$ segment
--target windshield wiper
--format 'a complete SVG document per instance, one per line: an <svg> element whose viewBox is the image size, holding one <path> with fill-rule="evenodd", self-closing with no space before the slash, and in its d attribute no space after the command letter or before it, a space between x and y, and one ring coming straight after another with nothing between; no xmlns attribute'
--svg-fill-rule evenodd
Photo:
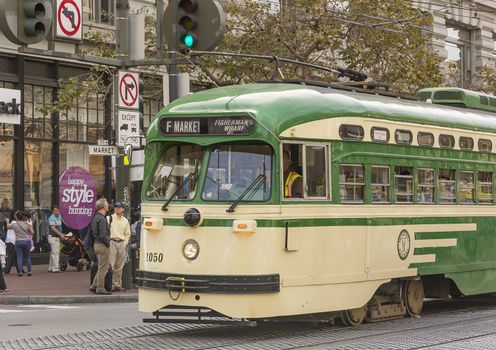
<svg viewBox="0 0 496 350"><path fill-rule="evenodd" d="M242 201L244 197L254 189L255 189L255 193L264 183L265 185L266 177L264 174L259 174L253 181L246 189L236 200L226 211L227 212L231 213L235 211L236 206Z"/></svg>
<svg viewBox="0 0 496 350"><path fill-rule="evenodd" d="M196 159L195 161L195 168L194 172L190 173L189 174L186 178L177 188L174 192L164 204L161 209L163 211L168 211L167 207L177 194L183 189L185 185L187 185L192 177L196 178L198 169L198 164Z"/></svg>

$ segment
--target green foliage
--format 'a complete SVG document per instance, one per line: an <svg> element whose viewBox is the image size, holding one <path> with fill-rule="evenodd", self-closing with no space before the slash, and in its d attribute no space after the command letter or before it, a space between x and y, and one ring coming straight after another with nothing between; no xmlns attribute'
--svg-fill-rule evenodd
<svg viewBox="0 0 496 350"><path fill-rule="evenodd" d="M336 1L324 0L293 0L281 2L291 4L286 6L272 2L264 2L253 0L240 1L230 0L224 8L228 15L226 35L219 51L226 51L277 56L330 67L342 66L367 73L372 80L390 84L394 90L411 93L421 87L441 85L443 77L439 68L440 58L428 50L429 37L421 31L421 27L429 26L432 20L430 15L410 7L410 1L406 0L379 1L375 0ZM273 62L235 58L206 57L199 61L204 68L200 77L207 77L220 85L279 78ZM336 80L337 76L299 66L284 64L281 68L284 78L329 80Z"/></svg>

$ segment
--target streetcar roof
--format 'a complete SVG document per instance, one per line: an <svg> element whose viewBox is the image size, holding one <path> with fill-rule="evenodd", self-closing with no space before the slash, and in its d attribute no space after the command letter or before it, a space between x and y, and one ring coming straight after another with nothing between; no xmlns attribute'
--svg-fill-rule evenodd
<svg viewBox="0 0 496 350"><path fill-rule="evenodd" d="M469 130L495 132L496 128L496 114L488 112L433 104L392 97L348 91L332 88L305 85L278 83L236 85L216 88L195 93L174 101L158 113L158 117L165 115L177 117L183 116L245 114L251 114L275 135L279 134L290 127L311 121L335 117L364 117L449 127ZM149 129L149 137L158 138L157 121L157 117Z"/></svg>

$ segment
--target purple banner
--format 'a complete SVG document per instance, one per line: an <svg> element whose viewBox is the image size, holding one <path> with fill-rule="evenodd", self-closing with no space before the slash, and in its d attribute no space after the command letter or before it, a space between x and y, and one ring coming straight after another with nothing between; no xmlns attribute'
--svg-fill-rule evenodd
<svg viewBox="0 0 496 350"><path fill-rule="evenodd" d="M89 225L95 212L96 194L96 184L92 177L84 168L78 167L70 167L64 171L60 178L59 183L60 188L59 193L59 203L63 220L68 227L79 230L84 228Z"/></svg>

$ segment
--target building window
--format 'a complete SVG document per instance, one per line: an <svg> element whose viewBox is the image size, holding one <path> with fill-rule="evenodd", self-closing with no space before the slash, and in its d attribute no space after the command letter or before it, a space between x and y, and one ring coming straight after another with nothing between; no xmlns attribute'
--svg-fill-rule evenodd
<svg viewBox="0 0 496 350"><path fill-rule="evenodd" d="M440 169L439 174L439 203L456 203L456 189L455 174L455 170L445 169Z"/></svg>
<svg viewBox="0 0 496 350"><path fill-rule="evenodd" d="M493 187L492 172L478 172L478 197L479 203L484 204L489 204L493 203Z"/></svg>
<svg viewBox="0 0 496 350"><path fill-rule="evenodd" d="M51 105L53 100L53 88L26 84L24 87L24 123L25 137L29 138L44 139L53 139L53 127L50 114L45 115L43 110Z"/></svg>
<svg viewBox="0 0 496 350"><path fill-rule="evenodd" d="M25 156L24 163L25 171L24 176L25 200L25 208L32 209L36 207L50 208L53 201L52 180L53 176L52 142L30 141L25 141Z"/></svg>
<svg viewBox="0 0 496 350"><path fill-rule="evenodd" d="M430 204L434 203L435 199L435 173L434 169L418 169L418 188L417 195L418 203L425 204Z"/></svg>
<svg viewBox="0 0 496 350"><path fill-rule="evenodd" d="M460 203L465 204L473 204L475 201L475 191L474 172L461 171L459 181L459 197Z"/></svg>
<svg viewBox="0 0 496 350"><path fill-rule="evenodd" d="M144 123L144 128L143 133L145 134L147 129L154 119L159 111L163 108L162 100L145 98L144 101L144 109L143 113Z"/></svg>
<svg viewBox="0 0 496 350"><path fill-rule="evenodd" d="M363 165L341 165L340 168L339 183L340 181L340 198L341 202L354 203L363 203L364 201L365 184L364 179L364 169Z"/></svg>
<svg viewBox="0 0 496 350"><path fill-rule="evenodd" d="M0 139L0 154L2 155L0 158L0 200L2 204L0 210L8 211L7 208L11 209L13 205L13 201L14 197L13 195L14 175L14 140L8 140Z"/></svg>
<svg viewBox="0 0 496 350"><path fill-rule="evenodd" d="M385 203L390 202L390 188L389 167L379 166L372 166L371 190L372 196L372 202L377 203Z"/></svg>
<svg viewBox="0 0 496 350"><path fill-rule="evenodd" d="M105 139L105 127L104 104L104 94L87 94L78 98L77 103L74 107L59 115L59 138L62 140L88 142L94 143L99 139Z"/></svg>
<svg viewBox="0 0 496 350"><path fill-rule="evenodd" d="M472 42L471 37L473 33L454 24L449 24L447 27L447 36L445 40L445 48L447 52L447 57L445 61L448 76L448 80L453 85L463 87L471 81L471 61L470 50Z"/></svg>
<svg viewBox="0 0 496 350"><path fill-rule="evenodd" d="M87 7L91 7L93 12L92 19L97 23L101 23L110 25L114 25L115 7L115 0L92 0L93 4Z"/></svg>
<svg viewBox="0 0 496 350"><path fill-rule="evenodd" d="M409 167L399 166L395 168L395 201L399 203L413 203L413 168Z"/></svg>
<svg viewBox="0 0 496 350"><path fill-rule="evenodd" d="M0 123L0 136L13 136L14 134L14 125L9 123ZM1 82L0 80L0 88L13 89L15 89L15 85L13 83L7 82Z"/></svg>

